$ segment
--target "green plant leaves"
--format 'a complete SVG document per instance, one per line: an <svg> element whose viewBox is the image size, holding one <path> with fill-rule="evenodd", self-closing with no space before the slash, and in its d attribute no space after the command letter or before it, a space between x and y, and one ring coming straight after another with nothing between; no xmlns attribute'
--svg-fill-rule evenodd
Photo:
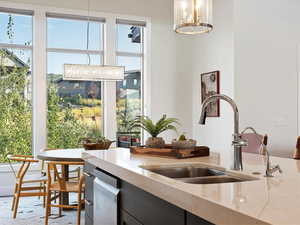
<svg viewBox="0 0 300 225"><path fill-rule="evenodd" d="M156 137L160 134L168 130L178 131L175 125L175 124L179 125L178 119L174 118L167 118L166 114L165 116L164 114L161 119L157 121L158 122L154 124L152 120L147 116L140 116L135 119L133 123L132 128L134 127L138 127L143 129L149 133L152 137Z"/></svg>

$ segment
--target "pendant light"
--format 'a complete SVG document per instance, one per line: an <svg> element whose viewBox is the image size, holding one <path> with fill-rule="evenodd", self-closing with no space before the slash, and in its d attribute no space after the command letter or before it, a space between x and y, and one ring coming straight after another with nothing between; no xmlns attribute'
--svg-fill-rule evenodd
<svg viewBox="0 0 300 225"><path fill-rule="evenodd" d="M64 71L63 78L64 80L87 81L113 81L124 80L125 72L125 67L123 66L119 66L97 65L92 65L90 64L91 58L90 60L90 55L87 51L88 61L88 65L84 64L64 64ZM87 40L86 49L88 52L89 48L89 39L90 17L90 0L88 2L88 12L87 35Z"/></svg>
<svg viewBox="0 0 300 225"><path fill-rule="evenodd" d="M183 34L199 34L206 33L210 32L213 28L212 21L212 0L174 0L174 28L175 32Z"/></svg>

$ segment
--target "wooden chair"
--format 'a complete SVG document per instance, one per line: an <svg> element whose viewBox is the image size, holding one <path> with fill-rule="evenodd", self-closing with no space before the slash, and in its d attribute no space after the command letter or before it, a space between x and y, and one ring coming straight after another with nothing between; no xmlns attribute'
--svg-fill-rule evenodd
<svg viewBox="0 0 300 225"><path fill-rule="evenodd" d="M59 207L59 216L61 216L62 208L73 208L77 209L77 225L80 225L80 219L82 204L84 204L84 199L82 199L82 195L84 192L85 185L84 182L84 176L82 175L78 181L65 181L61 176L57 168L57 165L84 165L84 162L72 162L55 161L51 162L48 162L48 170L47 175L48 173L47 192L46 204L45 221L45 225L48 225L48 221L51 209L51 207ZM78 202L77 205L62 205L62 192L74 193L78 193L77 198ZM59 204L51 204L51 196L52 192L58 193L59 197Z"/></svg>
<svg viewBox="0 0 300 225"><path fill-rule="evenodd" d="M69 174L72 174L72 176L68 176L68 179L71 180L75 179L79 180L81 175L81 169L82 168L78 167L76 168L75 168L71 170L69 170ZM44 176L48 175L47 174L47 169L45 167L45 162L46 164L45 160L41 160L41 174ZM51 148L48 148L44 149L44 151L60 150L61 149ZM54 196L53 198L56 204L56 200L58 196L57 196L56 192L54 192ZM60 174L63 172L59 171Z"/></svg>
<svg viewBox="0 0 300 225"><path fill-rule="evenodd" d="M12 206L11 210L13 210L13 218L15 219L16 217L19 203L20 197L24 197L43 196L43 207L45 207L45 203L46 187L47 177L38 175L36 176L34 175L30 176L26 175L27 172L32 162L33 163L38 163L39 161L32 158L34 157L27 155L9 155L7 159L18 162L22 162L20 168L16 174L15 173L16 178L16 182L15 187L13 199ZM26 186L29 184L40 184L37 186Z"/></svg>
<svg viewBox="0 0 300 225"><path fill-rule="evenodd" d="M82 168L79 167L75 168L71 170L69 170L69 173L73 173L74 175L74 173L77 175L71 176L69 178L69 180L76 179L78 179L79 181L81 174L81 169ZM41 171L42 175L46 175L47 173L45 166L45 161L43 160L41 160ZM48 149L44 149L44 151L47 151L58 150L60 149L46 148ZM61 171L58 172L61 173Z"/></svg>
<svg viewBox="0 0 300 225"><path fill-rule="evenodd" d="M247 140L248 142L248 146L241 147L243 152L258 154L264 154L263 144L265 146L267 146L268 138L268 136L266 135L257 134L255 130L254 129L255 133L248 133L242 132L242 139ZM249 127L244 130L248 129L252 129L254 128Z"/></svg>

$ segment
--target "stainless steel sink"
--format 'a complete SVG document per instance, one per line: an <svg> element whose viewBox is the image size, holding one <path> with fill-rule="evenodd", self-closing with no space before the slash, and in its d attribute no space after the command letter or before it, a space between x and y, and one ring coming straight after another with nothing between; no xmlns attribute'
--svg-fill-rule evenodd
<svg viewBox="0 0 300 225"><path fill-rule="evenodd" d="M206 177L186 178L181 179L179 180L185 183L198 184L208 184L225 183L229 183L240 182L247 181L247 180L240 178L233 177L231 176L224 175L220 176L216 176Z"/></svg>
<svg viewBox="0 0 300 225"><path fill-rule="evenodd" d="M235 174L233 175L224 171L208 167L191 165L192 166L174 166L166 167L168 166L161 167L157 166L151 167L147 167L143 166L141 167L145 169L157 174L178 180L185 183L196 184L206 184L227 183L242 182L254 180L257 180L257 178L242 174L239 176Z"/></svg>
<svg viewBox="0 0 300 225"><path fill-rule="evenodd" d="M209 168L204 168L198 167L200 168L194 167L171 167L169 168L165 168L147 169L150 170L152 172L171 178L183 178L198 177L215 176L224 175L224 172L217 170Z"/></svg>

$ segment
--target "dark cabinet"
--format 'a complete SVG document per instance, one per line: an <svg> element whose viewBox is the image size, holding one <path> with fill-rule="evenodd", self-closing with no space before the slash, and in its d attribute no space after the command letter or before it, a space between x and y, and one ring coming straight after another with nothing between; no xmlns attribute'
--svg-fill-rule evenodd
<svg viewBox="0 0 300 225"><path fill-rule="evenodd" d="M120 225L144 225L138 221L132 216L123 210L121 210L120 213Z"/></svg>
<svg viewBox="0 0 300 225"><path fill-rule="evenodd" d="M93 171L94 171L95 167L90 164L88 164L86 163L83 170L84 171L85 179L85 225L93 225L93 192L94 194L93 186L93 182L95 178Z"/></svg>
<svg viewBox="0 0 300 225"><path fill-rule="evenodd" d="M213 224L203 219L188 212L186 212L186 225L213 225Z"/></svg>
<svg viewBox="0 0 300 225"><path fill-rule="evenodd" d="M93 221L86 213L85 216L85 225L93 225Z"/></svg>
<svg viewBox="0 0 300 225"><path fill-rule="evenodd" d="M168 224L177 225L184 225L185 210L184 210L165 201L137 187L126 182L122 181L121 187L120 206L121 208L130 214L139 221L140 221L145 225L164 225Z"/></svg>
<svg viewBox="0 0 300 225"><path fill-rule="evenodd" d="M94 189L95 177L108 185L118 189L120 194L118 198L115 198L117 202L117 217L118 225L193 225L214 225L182 209L147 192L112 175L87 163L84 167L84 173L86 178L85 207L86 212L85 219L85 225L96 225L97 217L94 218L94 210L97 210L96 204L99 200L94 203L94 191L97 193L98 188ZM109 206L107 200L106 202L100 201L103 202L105 209ZM98 212L101 208L101 212L104 213L100 206Z"/></svg>

